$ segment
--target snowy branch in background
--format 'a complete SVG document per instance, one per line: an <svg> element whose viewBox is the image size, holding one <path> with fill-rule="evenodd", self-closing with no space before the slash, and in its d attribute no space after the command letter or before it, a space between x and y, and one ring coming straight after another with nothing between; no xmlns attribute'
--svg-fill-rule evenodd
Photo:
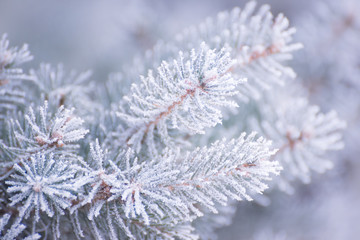
<svg viewBox="0 0 360 240"><path fill-rule="evenodd" d="M200 39L207 42L210 47L224 47L231 53L231 57L237 60L237 64L232 68L236 78L245 76L248 80L248 84L241 92L246 96L252 98L256 98L260 97L259 90L270 87L271 85L283 82L284 77L294 78L296 76L294 72L291 68L284 65L285 61L292 58L291 52L303 47L298 43L292 43L292 36L295 32L295 28L289 28L289 20L281 14L274 18L270 10L269 5L263 5L256 11L256 1L250 1L243 9L235 8L230 12L225 12L219 13L216 19L209 19L197 28L191 28L182 35L176 37L185 43L192 39Z"/></svg>
<svg viewBox="0 0 360 240"><path fill-rule="evenodd" d="M20 65L33 59L28 50L27 44L25 44L19 49L16 47L9 48L9 42L7 39L7 35L3 33L0 43L0 75L1 85L5 84L7 80L22 78L22 69L18 68Z"/></svg>
<svg viewBox="0 0 360 240"><path fill-rule="evenodd" d="M345 122L339 119L335 110L325 114L320 112L319 106L309 105L307 98L298 97L290 91L290 86L273 92L269 92L265 99L261 104L260 115L261 113L260 122L254 121L252 126L268 138L274 140L274 146L280 149L275 157L285 169L284 174L282 174L278 183L280 188L291 193L292 189L288 184L295 179L299 179L306 183L310 182L311 170L322 173L326 170L330 169L333 165L329 155L331 151L343 149L344 145L342 139L343 135L343 131L346 126Z"/></svg>
<svg viewBox="0 0 360 240"><path fill-rule="evenodd" d="M238 96L244 100L248 98L260 98L262 89L267 89L275 84L283 83L283 79L287 77L294 78L296 75L292 69L286 65L286 61L292 58L292 52L302 47L300 43L293 43L292 36L295 32L295 28L290 28L288 19L281 14L274 18L268 5L263 5L256 11L256 1L250 1L243 9L235 8L231 12L226 11L219 13L215 19L209 18L204 22L198 26L189 28L177 35L173 41L168 42L160 41L152 50L148 51L144 58L138 60L135 65L138 70L133 70L134 75L131 79L135 80L138 74L143 74L148 68L152 68L162 60L174 58L178 51L195 48L202 42L206 42L209 47L219 49L223 48L230 53L230 57L236 60L236 64L232 66L231 70L235 79L246 77L249 81L239 90L242 94Z"/></svg>
<svg viewBox="0 0 360 240"><path fill-rule="evenodd" d="M56 69L49 64L41 64L38 70L31 69L30 72L31 77L33 78L38 88L39 93L41 96L40 101L46 100L56 108L63 105L67 107L76 107L78 111L82 111L84 107L91 107L84 104L87 102L91 102L89 96L88 96L93 86L94 85L90 83L89 79L91 75L91 71L87 71L79 74L74 70L68 73L66 73L62 64L59 64Z"/></svg>
<svg viewBox="0 0 360 240"><path fill-rule="evenodd" d="M305 86L309 89L311 100L317 104L322 108L328 110L335 109L343 119L346 119L348 126L348 131L345 131L344 138L347 147L343 154L347 155L345 159L357 162L356 158L352 157L359 154L358 139L360 132L360 127L359 123L360 117L359 107L360 75L360 47L358 39L360 38L360 18L357 14L360 8L359 1L353 0L345 0L340 2L333 0L321 1L313 4L312 11L298 17L298 23L299 27L298 38L306 44L306 48L299 55L296 59L295 63L298 69L303 75Z"/></svg>
<svg viewBox="0 0 360 240"><path fill-rule="evenodd" d="M351 88L355 88L359 89L360 63L359 56L360 48L358 41L360 34L360 19L356 13L360 6L359 2L355 0L348 0L340 1L330 0L328 1L320 1L314 4L312 13L308 13L302 17L299 23L299 31L298 38L306 44L303 55L302 53L296 61L304 75L304 80L312 92L315 91L323 91L325 86L337 88L340 84ZM315 35L319 36L316 38L312 37Z"/></svg>
<svg viewBox="0 0 360 240"><path fill-rule="evenodd" d="M9 48L9 42L7 39L7 35L3 34L0 40L0 121L4 120L7 114L16 111L17 108L25 105L25 94L20 87L21 83L15 80L27 80L32 79L24 73L23 75L23 70L18 66L33 59L28 50L28 46L25 44L19 50L17 47L13 47Z"/></svg>

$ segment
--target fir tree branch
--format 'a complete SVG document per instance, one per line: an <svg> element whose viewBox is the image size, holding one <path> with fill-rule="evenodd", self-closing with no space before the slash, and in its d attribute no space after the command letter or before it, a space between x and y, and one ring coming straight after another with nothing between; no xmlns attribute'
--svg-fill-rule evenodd
<svg viewBox="0 0 360 240"><path fill-rule="evenodd" d="M232 64L228 54L222 51L207 50L207 46L203 45L197 53L193 50L188 58L180 52L180 59L172 64L163 62L158 71L158 75L154 77L151 71L147 78L142 78L142 83L140 86L133 84L131 91L132 93L124 98L128 103L131 110L129 114L118 112L118 116L122 118L128 126L126 131L119 134L120 144L126 144L132 146L138 153L144 143L147 147L149 152L153 156L157 155L159 143L171 144L171 139L169 133L170 130L175 129L183 133L204 133L204 128L214 126L221 121L221 113L218 106L237 106L234 102L227 100L226 97L234 95L238 92L234 90L236 85L242 82L242 80L233 80L228 72ZM161 140L155 140L156 136Z"/></svg>
<svg viewBox="0 0 360 240"><path fill-rule="evenodd" d="M1 171L1 179L6 179L13 171L13 165L30 159L32 155L44 151L48 153L52 152L56 157L63 156L72 159L76 159L80 157L76 154L80 145L74 143L83 138L89 132L81 127L84 122L79 118L74 116L73 113L74 109L69 110L61 106L54 115L50 113L49 114L47 102L45 102L43 106L39 107L36 113L30 106L28 113L24 116L19 116L20 119L8 121L8 139L0 139L0 146L2 161L0 162L0 166L5 167L6 171Z"/></svg>
<svg viewBox="0 0 360 240"><path fill-rule="evenodd" d="M98 166L93 170L88 165L83 168L84 176L77 179L77 186L87 185L91 187L82 203L73 207L73 211L90 202L89 219L93 220L99 215L102 208L109 202L116 202L127 218L135 218L142 219L145 224L162 223L165 216L174 224L185 221L189 221L195 217L203 216L201 212L195 205L200 204L214 212L218 212L214 207L215 202L226 205L228 198L239 200L243 199L252 200L247 191L260 193L268 187L262 182L270 179L269 174L273 173L278 174L281 169L277 163L268 161L275 151L269 149L270 143L261 138L255 140L255 134L251 134L246 138L244 134L238 138L228 142L224 140L216 142L209 148L200 148L188 154L183 158L176 154L170 152L159 159L140 163L131 151L121 154L115 162L107 160L98 143L92 147L92 155ZM111 168L103 169L110 164ZM109 189L104 192L104 186Z"/></svg>

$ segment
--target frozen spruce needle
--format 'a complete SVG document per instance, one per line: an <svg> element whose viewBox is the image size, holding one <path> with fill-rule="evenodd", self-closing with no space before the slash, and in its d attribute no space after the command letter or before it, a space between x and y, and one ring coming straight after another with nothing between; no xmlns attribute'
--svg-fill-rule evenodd
<svg viewBox="0 0 360 240"><path fill-rule="evenodd" d="M64 209L68 208L71 204L71 200L75 198L72 182L75 176L76 171L66 159L54 158L53 153L47 154L40 152L27 159L21 160L19 164L14 165L15 172L6 183L9 187L7 190L8 193L15 193L10 199L11 203L10 206L19 205L19 218L28 218L32 210L35 210L35 220L36 222L40 220L40 210L46 213L49 217L53 217L56 214L63 214L65 213Z"/></svg>
<svg viewBox="0 0 360 240"><path fill-rule="evenodd" d="M45 101L43 106L38 107L37 111L34 111L32 107L30 107L27 113L17 119L11 119L8 123L8 132L9 132L7 144L3 141L0 142L0 147L4 152L4 160L15 162L28 157L34 153L42 151L48 152L52 152L57 155L71 155L75 158L74 154L79 146L75 143L86 136L88 130L82 128L83 120L73 114L74 109L67 109L62 106L49 112L48 103Z"/></svg>
<svg viewBox="0 0 360 240"><path fill-rule="evenodd" d="M206 128L212 127L221 122L222 116L220 107L224 106L229 107L237 106L237 104L229 98L238 93L236 86L245 81L242 79L234 80L230 73L230 69L234 62L230 57L228 53L223 50L212 50L202 43L199 50L192 50L186 54L179 52L179 57L171 62L162 62L156 73L149 71L148 76L141 78L141 84L133 84L129 95L125 96L124 101L128 104L129 112L118 112L118 116L124 120L128 127L119 137L123 143L131 146L138 152L142 147L143 143L147 146L151 155L157 153L157 137L166 145L172 141L169 132L174 130L184 134L189 134L204 133Z"/></svg>
<svg viewBox="0 0 360 240"><path fill-rule="evenodd" d="M10 225L9 226L9 221L11 217L9 214L4 214L0 219L0 239L3 240L14 240L18 239L19 235L23 232L26 227L25 225L15 222L14 224ZM22 239L27 240L36 240L41 238L42 237L38 234L32 234Z"/></svg>

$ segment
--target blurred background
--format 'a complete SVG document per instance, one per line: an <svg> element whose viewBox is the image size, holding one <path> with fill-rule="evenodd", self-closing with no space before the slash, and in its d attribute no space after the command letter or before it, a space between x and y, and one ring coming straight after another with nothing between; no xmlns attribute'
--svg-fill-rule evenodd
<svg viewBox="0 0 360 240"><path fill-rule="evenodd" d="M174 35L190 25L196 25L206 18L215 16L219 11L228 10L236 6L242 6L248 1L220 0L216 1L198 0L167 1L163 0L134 0L130 1L122 0L114 0L98 1L94 0L72 1L68 0L58 1L48 1L44 0L36 1L5 0L0 2L0 12L1 16L0 27L1 33L7 32L13 45L19 45L26 41L31 47L31 51L36 58L30 63L36 68L40 62L49 62L53 63L62 62L67 66L81 70L93 68L96 79L106 78L109 72L120 71L120 67L125 63L131 63L133 58L137 54L143 54L145 50L151 47L159 39L171 39ZM294 1L278 0L266 1L260 0L259 3L269 3L272 7L274 13L285 12L290 18L307 7L305 3L310 1Z"/></svg>
<svg viewBox="0 0 360 240"><path fill-rule="evenodd" d="M290 19L290 24L298 29L297 40L304 43L305 48L295 55L292 65L298 75L299 79L308 90L312 103L317 104L325 111L336 109L342 118L348 122L348 128L345 134L346 148L330 157L334 158L335 166L332 170L320 175L314 175L310 184L295 183L296 192L292 195L279 192L269 192L267 203L245 202L239 203L231 224L217 230L219 239L341 239L359 239L360 233L359 223L360 219L360 166L358 158L360 154L358 147L360 142L360 86L360 5L358 0L325 0L321 1L309 0L296 1L282 0L258 0L259 4L266 3L270 5L274 14L283 13ZM181 0L176 1L158 0L116 0L99 1L93 0L71 1L27 0L1 0L0 5L0 33L7 33L12 46L28 43L31 52L36 58L25 66L36 69L41 62L57 63L62 62L67 69L76 69L80 71L93 69L93 80L105 81L110 73L126 69L126 65L132 64L133 58L142 54L154 45L158 39L171 39L185 28L200 23L207 17L214 17L219 11L228 10L236 6L242 7L248 1L238 0Z"/></svg>

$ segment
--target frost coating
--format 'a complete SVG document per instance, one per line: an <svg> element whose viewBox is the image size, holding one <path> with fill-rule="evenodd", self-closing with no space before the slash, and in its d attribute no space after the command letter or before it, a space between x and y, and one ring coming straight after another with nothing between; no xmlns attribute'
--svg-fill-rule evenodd
<svg viewBox="0 0 360 240"><path fill-rule="evenodd" d="M41 100L44 101L45 99L51 104L55 105L55 107L59 107L63 105L67 107L85 107L86 102L89 101L87 94L89 93L92 86L89 82L89 79L91 75L91 71L82 72L78 74L77 72L73 70L68 73L64 70L63 64L59 64L56 68L48 64L41 64L38 70L31 69L30 74L36 83L39 91L41 95Z"/></svg>
<svg viewBox="0 0 360 240"><path fill-rule="evenodd" d="M166 215L174 225L186 219L190 220L203 215L201 210L195 205L199 204L217 213L214 203L226 204L228 199L240 200L244 199L251 200L247 192L261 193L267 186L264 181L270 180L270 174L278 174L281 169L277 162L268 161L276 151L270 149L270 143L262 138L255 138L255 133L248 136L242 134L239 138L229 141L223 140L215 142L211 147L200 148L188 153L183 157L175 153L169 152L165 155L151 161L139 163L133 151L129 150L120 154L116 161L107 161L97 141L91 148L91 152L96 166L94 170L88 167L84 170L84 176L79 179L79 183L90 184L91 188L89 196L82 204L91 203L89 218L92 220L94 216L98 216L105 203L113 201L121 208L127 218L134 219L141 218L146 226L156 222L160 223ZM106 161L112 166L106 170L102 167L107 166Z"/></svg>
<svg viewBox="0 0 360 240"><path fill-rule="evenodd" d="M17 161L21 159L29 157L31 154L42 151L52 152L53 150L55 154L65 154L72 155L78 146L75 143L86 135L89 131L82 128L83 121L79 118L73 115L74 109L66 109L62 106L58 108L56 113L52 114L48 112L48 103L45 101L44 105L39 107L36 113L30 106L28 113L23 117L26 119L21 119L22 123L18 121L10 120L8 124L11 135L10 136L8 146L7 146L0 142L0 148L9 154L13 158L12 161Z"/></svg>
<svg viewBox="0 0 360 240"><path fill-rule="evenodd" d="M158 135L164 143L171 141L169 134L170 130L175 129L182 133L187 133L191 134L200 133L204 133L205 128L212 127L221 122L222 116L219 106L223 106L230 107L237 106L236 103L228 99L228 97L237 94L236 86L245 80L234 80L229 72L233 63L229 56L229 54L223 51L208 50L206 45L202 44L199 51L192 50L187 58L183 53L179 52L179 60L176 60L171 64L163 62L157 71L157 76L150 71L147 77L142 77L142 85L133 84L129 95L123 98L129 106L130 113L118 112L118 116L124 120L128 126L126 131L120 134L119 138L126 144L131 146L138 152L141 148L143 141L147 146L152 154L156 153L155 135Z"/></svg>
<svg viewBox="0 0 360 240"><path fill-rule="evenodd" d="M21 82L18 80L26 81L31 79L27 74L23 74L23 70L18 66L33 59L28 50L28 46L25 44L19 49L16 47L9 47L9 42L7 39L7 35L3 34L0 40L0 127L2 127L2 123L8 114L15 112L18 108L23 106L26 104L25 99L25 92L21 88Z"/></svg>
<svg viewBox="0 0 360 240"><path fill-rule="evenodd" d="M10 198L11 202L10 206L13 206L19 203L22 203L20 208L19 217L20 219L24 217L27 218L32 210L35 209L35 221L40 221L40 210L46 213L51 218L55 213L64 214L64 209L68 208L71 204L71 200L76 198L74 197L72 181L74 179L76 171L72 169L70 164L63 159L54 159L53 154L38 153L27 160L21 160L20 164L14 166L16 173L12 175L9 181L5 183L10 186L7 190L10 193L17 193Z"/></svg>
<svg viewBox="0 0 360 240"><path fill-rule="evenodd" d="M18 239L18 238L22 231L23 232L26 227L25 225L21 224L16 222L9 227L7 229L6 226L8 223L11 216L8 214L4 214L0 219L0 238L3 240L13 240ZM40 235L36 233L24 238L24 240L35 240L40 239L41 236Z"/></svg>

